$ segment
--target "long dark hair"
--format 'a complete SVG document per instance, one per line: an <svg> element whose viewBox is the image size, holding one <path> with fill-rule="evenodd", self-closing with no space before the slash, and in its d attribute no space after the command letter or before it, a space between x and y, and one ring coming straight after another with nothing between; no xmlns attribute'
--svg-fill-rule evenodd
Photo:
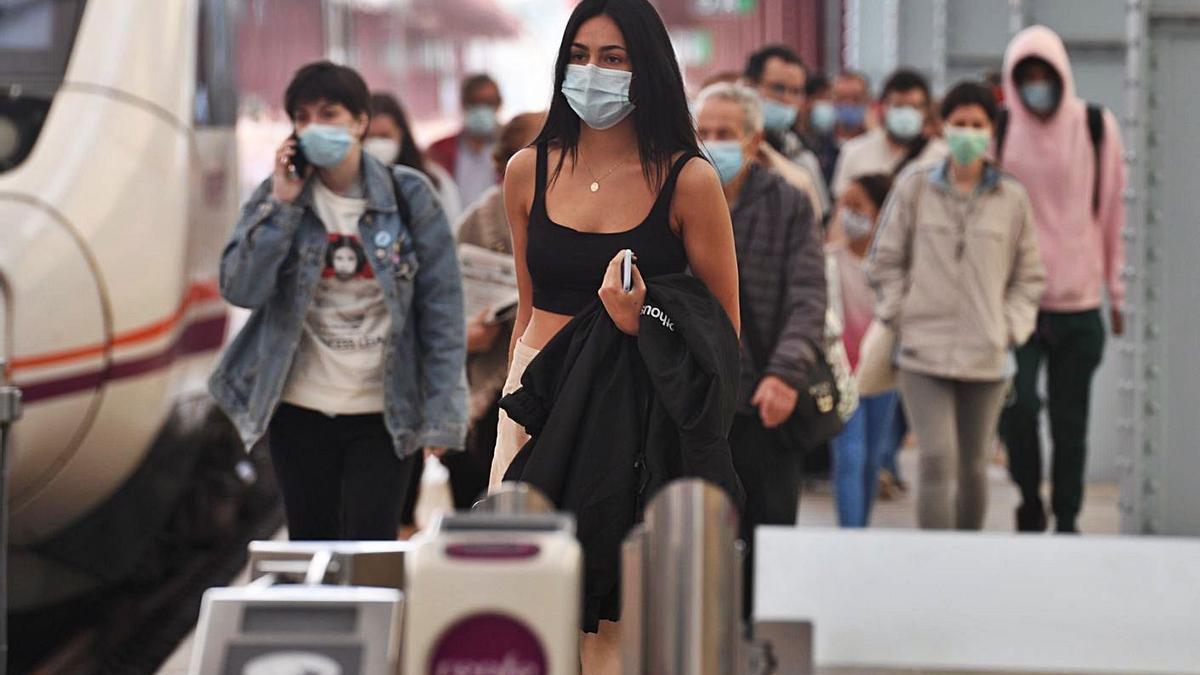
<svg viewBox="0 0 1200 675"><path fill-rule="evenodd" d="M665 178L672 157L679 152L699 154L693 123L689 110L682 76L666 29L660 16L647 0L583 0L574 10L565 28L555 68L554 90L546 121L534 143L556 144L561 150L554 178L560 174L566 154L570 153L573 160L577 157L581 120L570 106L561 90L571 55L571 46L582 24L594 17L604 14L612 19L623 34L633 71L630 99L636 106L632 113L643 172L650 185L660 185Z"/></svg>
<svg viewBox="0 0 1200 675"><path fill-rule="evenodd" d="M390 94L381 92L376 92L371 95L370 103L373 116L378 116L382 115L390 117L395 121L402 134L402 140L397 157L393 158L392 164L400 164L414 169L426 175L436 188L440 188L438 177L427 169L426 160L414 140L405 110L398 100Z"/></svg>

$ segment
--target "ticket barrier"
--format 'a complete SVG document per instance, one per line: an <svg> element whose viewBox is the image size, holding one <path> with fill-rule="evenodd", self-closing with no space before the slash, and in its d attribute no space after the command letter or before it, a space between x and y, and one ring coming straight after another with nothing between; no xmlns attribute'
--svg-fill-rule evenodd
<svg viewBox="0 0 1200 675"><path fill-rule="evenodd" d="M506 485L468 512L441 517L427 533L412 541L320 542L258 541L249 546L249 586L211 589L205 594L190 670L191 675L392 675L398 673L491 673L570 674L578 672L578 618L580 613L582 558L571 517L553 513L553 505L528 485Z"/></svg>
<svg viewBox="0 0 1200 675"><path fill-rule="evenodd" d="M806 675L812 671L810 626L803 622L763 622L747 628L741 620L743 545L738 539L738 514L725 493L717 486L698 480L679 480L665 487L648 505L644 522L626 538L622 552L622 616L621 625L622 675Z"/></svg>
<svg viewBox="0 0 1200 675"><path fill-rule="evenodd" d="M474 512L442 517L427 540L407 558L407 598L404 659L404 673L574 675L579 671L579 619L581 611L582 552L574 532L574 519L564 514L514 514Z"/></svg>

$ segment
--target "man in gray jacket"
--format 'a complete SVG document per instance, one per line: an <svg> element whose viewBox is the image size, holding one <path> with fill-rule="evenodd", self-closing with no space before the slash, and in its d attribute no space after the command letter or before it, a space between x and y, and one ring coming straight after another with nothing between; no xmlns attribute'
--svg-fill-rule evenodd
<svg viewBox="0 0 1200 675"><path fill-rule="evenodd" d="M827 300L824 258L820 235L808 197L754 160L764 137L760 99L752 90L723 82L702 91L697 106L697 131L721 178L731 210L738 261L742 319L741 374L737 414L729 437L734 463L747 495L742 527L747 535L756 525L792 525L796 521L803 456L798 449L786 447L778 427L790 417L820 355L818 347L823 340Z"/></svg>

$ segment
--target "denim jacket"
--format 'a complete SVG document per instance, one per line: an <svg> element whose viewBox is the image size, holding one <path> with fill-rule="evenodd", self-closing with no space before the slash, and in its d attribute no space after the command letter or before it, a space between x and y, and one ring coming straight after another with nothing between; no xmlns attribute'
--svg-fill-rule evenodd
<svg viewBox="0 0 1200 675"><path fill-rule="evenodd" d="M423 447L463 448L467 422L463 294L455 244L448 222L429 182L420 174L403 166L390 169L363 152L362 169L367 208L359 223L359 233L375 276L382 288L392 324L384 355L384 421L402 458ZM328 233L312 207L312 178L292 205L272 199L270 178L263 182L245 206L220 262L220 292L229 303L253 310L250 319L225 352L208 385L218 404L234 423L247 449L263 436L282 395L323 266ZM398 208L395 192L398 188L407 208ZM401 218L404 212L412 215L407 223Z"/></svg>

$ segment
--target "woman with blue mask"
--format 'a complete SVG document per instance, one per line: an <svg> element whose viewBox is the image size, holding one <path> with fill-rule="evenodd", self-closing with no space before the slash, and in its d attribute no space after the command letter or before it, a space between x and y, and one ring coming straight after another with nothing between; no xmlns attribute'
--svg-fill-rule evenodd
<svg viewBox="0 0 1200 675"><path fill-rule="evenodd" d="M532 146L514 155L504 176L504 194L518 276L519 300L505 394L518 388L525 367L573 318L598 298L617 329L636 336L646 291L644 279L688 271L702 281L736 328L739 323L736 261L729 215L716 171L700 156L679 68L664 23L647 0L585 0L576 7L566 25L555 68L554 93L544 126ZM617 661L615 616L603 615L583 641L584 672L606 672ZM500 421L492 477L495 487L527 438L524 429L505 414ZM625 291L620 267L626 248L636 255L629 292Z"/></svg>
<svg viewBox="0 0 1200 675"><path fill-rule="evenodd" d="M277 149L274 171L247 202L220 263L221 294L230 303L253 310L247 323L231 344L210 380L210 389L249 447L266 436L284 501L289 537L295 540L395 539L405 494L419 452L437 455L462 446L466 430L466 393L461 376L465 356L462 290L455 248L445 216L427 180L413 169L387 166L363 151L361 143L369 124L370 95L361 77L354 70L325 61L301 67L286 90L285 107L296 132Z"/></svg>
<svg viewBox="0 0 1200 675"><path fill-rule="evenodd" d="M943 100L942 111L951 157L940 163L907 171L898 179L884 210L867 271L877 294L876 318L896 334L897 383L919 448L918 523L924 529L980 530L985 516L988 462L1000 414L1016 365L1012 351L1032 334L1045 281L1029 198L1022 184L1002 173L986 157L997 106L990 88L970 81L954 87Z"/></svg>

